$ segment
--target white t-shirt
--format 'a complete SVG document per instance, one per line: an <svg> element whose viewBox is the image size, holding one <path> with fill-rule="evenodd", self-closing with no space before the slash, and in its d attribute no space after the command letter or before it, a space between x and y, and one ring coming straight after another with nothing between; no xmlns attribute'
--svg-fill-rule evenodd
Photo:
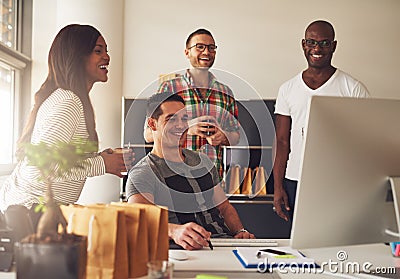
<svg viewBox="0 0 400 279"><path fill-rule="evenodd" d="M300 159L306 123L306 116L308 109L308 105L310 97L315 95L324 96L332 96L353 97L360 98L369 96L369 92L363 84L349 75L337 69L330 79L320 87L314 90L308 87L302 78L302 72L281 85L276 102L275 109L275 114L290 116L292 121L291 125L290 150L289 158L287 164L286 173L285 177L292 180L299 180Z"/></svg>

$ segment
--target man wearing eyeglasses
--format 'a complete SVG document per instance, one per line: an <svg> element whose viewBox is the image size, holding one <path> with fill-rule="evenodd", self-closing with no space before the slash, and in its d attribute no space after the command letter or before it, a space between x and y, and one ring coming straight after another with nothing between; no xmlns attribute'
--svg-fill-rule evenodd
<svg viewBox="0 0 400 279"><path fill-rule="evenodd" d="M217 48L215 41L211 33L205 29L198 29L189 35L186 41L186 46L184 52L191 65L184 75L179 75L175 78L164 82L160 85L158 92L173 92L179 94L185 101L189 115L190 122L186 140L186 148L193 150L200 151L206 154L215 164L219 174L222 178L223 173L222 160L222 145L236 145L239 141L239 128L237 120L238 112L237 106L232 92L230 88L216 80L214 75L209 70L214 64ZM146 142L153 142L152 134L149 128L146 128L144 135Z"/></svg>
<svg viewBox="0 0 400 279"><path fill-rule="evenodd" d="M362 98L370 95L362 83L340 70L331 65L331 60L337 46L334 29L329 22L318 20L311 23L305 31L305 37L301 43L308 64L308 68L283 84L279 90L275 108L276 120L276 156L273 169L274 181L274 209L279 216L287 221L291 220L294 206L297 184L299 177L301 149L305 133L306 115L309 98L314 95L353 97Z"/></svg>

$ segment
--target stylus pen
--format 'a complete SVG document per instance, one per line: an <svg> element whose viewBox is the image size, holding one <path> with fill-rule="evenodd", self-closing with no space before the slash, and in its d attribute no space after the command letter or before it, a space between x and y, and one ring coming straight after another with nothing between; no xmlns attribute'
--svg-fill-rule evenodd
<svg viewBox="0 0 400 279"><path fill-rule="evenodd" d="M280 256L294 256L290 253L287 253L283 251L273 249L267 248L269 249L264 249L258 250L257 254L257 258L260 258L262 254L266 253L270 253Z"/></svg>
<svg viewBox="0 0 400 279"><path fill-rule="evenodd" d="M213 250L213 246L210 240L207 240L208 244L209 244L209 248L212 250Z"/></svg>

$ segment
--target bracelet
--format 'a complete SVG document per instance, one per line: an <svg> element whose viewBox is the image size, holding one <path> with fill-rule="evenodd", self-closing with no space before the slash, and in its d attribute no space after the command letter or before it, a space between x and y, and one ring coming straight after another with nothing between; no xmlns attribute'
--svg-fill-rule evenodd
<svg viewBox="0 0 400 279"><path fill-rule="evenodd" d="M236 235L243 232L247 232L249 231L244 228L243 228L239 230L234 233L234 235Z"/></svg>

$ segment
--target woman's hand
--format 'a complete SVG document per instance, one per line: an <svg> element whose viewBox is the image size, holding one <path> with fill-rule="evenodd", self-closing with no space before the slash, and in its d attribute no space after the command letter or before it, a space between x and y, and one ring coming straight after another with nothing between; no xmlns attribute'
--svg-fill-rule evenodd
<svg viewBox="0 0 400 279"><path fill-rule="evenodd" d="M105 163L106 173L110 173L122 178L129 169L133 166L134 159L134 153L132 149L126 149L118 148L114 149L108 148L101 152L100 155L103 159Z"/></svg>

